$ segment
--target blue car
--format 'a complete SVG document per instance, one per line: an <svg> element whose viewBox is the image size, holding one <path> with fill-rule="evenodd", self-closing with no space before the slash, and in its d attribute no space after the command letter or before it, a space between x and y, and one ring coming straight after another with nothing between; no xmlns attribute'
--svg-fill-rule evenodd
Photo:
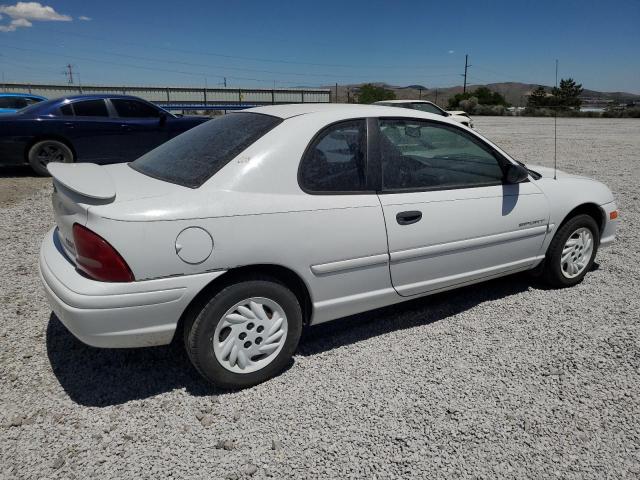
<svg viewBox="0 0 640 480"><path fill-rule="evenodd" d="M0 114L14 113L21 109L34 104L47 100L45 97L30 94L18 93L0 93Z"/></svg>
<svg viewBox="0 0 640 480"><path fill-rule="evenodd" d="M51 162L88 162L103 164L132 161L177 135L208 120L208 117L188 117L176 116L140 98L122 95L79 95L44 101L25 108L14 114L0 116L0 165L10 165L29 164L38 175L48 175L46 165Z"/></svg>

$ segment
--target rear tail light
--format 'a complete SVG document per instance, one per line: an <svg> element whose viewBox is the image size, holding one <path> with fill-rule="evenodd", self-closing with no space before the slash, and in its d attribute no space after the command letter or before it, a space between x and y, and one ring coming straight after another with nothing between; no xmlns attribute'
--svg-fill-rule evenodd
<svg viewBox="0 0 640 480"><path fill-rule="evenodd" d="M618 211L616 210L612 211L611 211L609 215L610 219L610 220L614 220L618 218Z"/></svg>
<svg viewBox="0 0 640 480"><path fill-rule="evenodd" d="M73 234L76 252L76 260L78 269L85 273L90 277L96 280L108 282L130 282L135 280L134 276L127 264L117 251L104 239L92 231L77 223L73 225Z"/></svg>

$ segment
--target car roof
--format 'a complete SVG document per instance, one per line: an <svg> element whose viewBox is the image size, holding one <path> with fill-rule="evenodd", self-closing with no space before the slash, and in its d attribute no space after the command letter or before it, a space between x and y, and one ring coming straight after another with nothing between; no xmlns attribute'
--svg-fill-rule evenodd
<svg viewBox="0 0 640 480"><path fill-rule="evenodd" d="M335 116L337 120L352 117L372 117L387 116L415 118L422 118L448 122L448 120L440 115L398 107L386 106L373 104L369 105L359 104L338 104L316 103L306 103L302 104L294 104L274 105L254 108L243 110L245 112L259 113L273 116L285 119L302 115L326 114Z"/></svg>
<svg viewBox="0 0 640 480"><path fill-rule="evenodd" d="M427 103L432 104L434 103L429 101L423 100L399 99L401 100L387 100L376 102L374 103L379 104L397 104L416 103Z"/></svg>
<svg viewBox="0 0 640 480"><path fill-rule="evenodd" d="M59 98L62 99L72 101L76 100L85 99L128 99L143 100L138 97L133 96L129 95L115 94L79 94L75 95L71 95L62 97Z"/></svg>
<svg viewBox="0 0 640 480"><path fill-rule="evenodd" d="M37 98L41 99L46 100L46 98L41 96L28 93L8 93L0 92L0 97L24 97Z"/></svg>

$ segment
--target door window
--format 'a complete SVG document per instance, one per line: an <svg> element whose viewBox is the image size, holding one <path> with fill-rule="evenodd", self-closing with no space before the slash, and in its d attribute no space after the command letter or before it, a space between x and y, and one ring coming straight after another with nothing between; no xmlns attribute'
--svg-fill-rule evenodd
<svg viewBox="0 0 640 480"><path fill-rule="evenodd" d="M382 182L383 190L415 190L475 187L493 185L502 183L503 171L497 158L479 141L468 134L453 127L436 123L416 120L380 119L381 141Z"/></svg>
<svg viewBox="0 0 640 480"><path fill-rule="evenodd" d="M335 192L348 192L361 191L365 189L365 161L366 123L363 119L342 122L329 126L318 135L309 146L301 162L299 174L300 185L306 191L322 193Z"/></svg>
<svg viewBox="0 0 640 480"><path fill-rule="evenodd" d="M117 112L119 117L132 118L158 118L160 114L159 110L148 104L136 100L124 99L110 99Z"/></svg>
<svg viewBox="0 0 640 480"><path fill-rule="evenodd" d="M104 100L100 99L94 100L86 100L75 102L73 104L73 109L75 113L75 116L82 116L105 117L109 116L107 108Z"/></svg>

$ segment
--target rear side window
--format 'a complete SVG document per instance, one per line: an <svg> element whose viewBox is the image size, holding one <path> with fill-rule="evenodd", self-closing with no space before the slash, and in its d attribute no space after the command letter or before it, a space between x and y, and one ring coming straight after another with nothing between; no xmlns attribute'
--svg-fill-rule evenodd
<svg viewBox="0 0 640 480"><path fill-rule="evenodd" d="M143 102L126 99L111 99L111 101L116 110L119 117L132 118L158 118L160 114L159 110Z"/></svg>
<svg viewBox="0 0 640 480"><path fill-rule="evenodd" d="M365 190L366 121L362 119L342 122L327 127L314 139L307 149L301 163L299 171L299 184L305 191L317 193L326 193L353 192Z"/></svg>
<svg viewBox="0 0 640 480"><path fill-rule="evenodd" d="M107 108L104 100L100 99L98 100L87 100L75 102L73 104L73 108L76 116L88 116L107 117L109 116Z"/></svg>
<svg viewBox="0 0 640 480"><path fill-rule="evenodd" d="M236 156L280 123L282 119L268 115L252 113L232 113L221 117L208 121L176 137L144 155L129 165L134 169L146 175L172 183L192 188L198 188Z"/></svg>
<svg viewBox="0 0 640 480"><path fill-rule="evenodd" d="M71 104L66 104L60 107L60 112L65 116L73 116L73 110Z"/></svg>

